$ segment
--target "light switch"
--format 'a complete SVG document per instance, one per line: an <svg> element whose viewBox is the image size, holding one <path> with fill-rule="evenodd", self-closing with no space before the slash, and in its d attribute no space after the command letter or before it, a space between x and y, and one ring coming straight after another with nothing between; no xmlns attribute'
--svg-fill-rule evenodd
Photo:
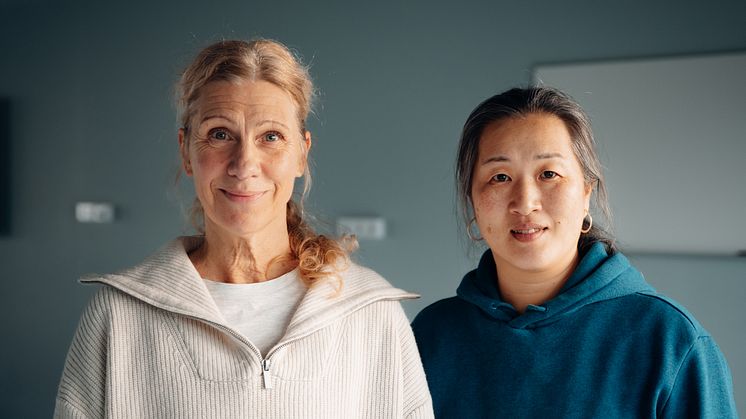
<svg viewBox="0 0 746 419"><path fill-rule="evenodd" d="M75 216L77 221L81 223L113 223L115 216L115 209L113 204L102 202L77 202L75 208Z"/></svg>
<svg viewBox="0 0 746 419"><path fill-rule="evenodd" d="M354 234L358 239L367 240L382 240L386 238L386 222L384 218L380 217L341 217L337 219L337 235L348 234Z"/></svg>

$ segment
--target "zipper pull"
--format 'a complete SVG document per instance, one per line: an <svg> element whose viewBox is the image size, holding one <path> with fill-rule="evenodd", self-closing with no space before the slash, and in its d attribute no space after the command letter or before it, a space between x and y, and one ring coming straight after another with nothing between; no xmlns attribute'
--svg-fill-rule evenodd
<svg viewBox="0 0 746 419"><path fill-rule="evenodd" d="M270 361L269 359L266 359L262 360L262 372L263 384L265 389L271 389L272 385L270 373Z"/></svg>

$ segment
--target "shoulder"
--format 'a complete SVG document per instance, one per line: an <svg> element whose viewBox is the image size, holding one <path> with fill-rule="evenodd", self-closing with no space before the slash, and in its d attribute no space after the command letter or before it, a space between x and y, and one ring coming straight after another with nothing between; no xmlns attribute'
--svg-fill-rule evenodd
<svg viewBox="0 0 746 419"><path fill-rule="evenodd" d="M99 318L108 316L110 314L112 307L117 305L122 300L126 299L127 295L113 287L104 284L100 284L91 296L84 310L83 315L85 317ZM92 276L90 280L94 280Z"/></svg>
<svg viewBox="0 0 746 419"><path fill-rule="evenodd" d="M113 285L108 279L116 275L111 274L103 276L89 276L85 278L84 283L87 286L93 286L97 288L90 298L88 305L88 309L93 310L97 312L110 310L111 308L121 304L128 304L140 301L128 293L118 288L115 282Z"/></svg>
<svg viewBox="0 0 746 419"><path fill-rule="evenodd" d="M432 332L438 332L443 328L449 327L451 325L457 326L469 308L469 304L458 297L452 297L443 299L431 304L418 313L411 325L417 335L424 334L428 334Z"/></svg>
<svg viewBox="0 0 746 419"><path fill-rule="evenodd" d="M107 283L94 284L97 288L88 301L81 315L81 323L95 325L99 327L108 327L111 323L129 319L132 320L134 315L137 318L138 314L150 309L149 306L139 299Z"/></svg>
<svg viewBox="0 0 746 419"><path fill-rule="evenodd" d="M345 285L350 284L357 285L355 284L365 283L371 285L375 285L379 287L393 287L390 282L377 272L369 268L350 261L347 267L340 272Z"/></svg>
<svg viewBox="0 0 746 419"><path fill-rule="evenodd" d="M466 307L467 303L458 297L454 296L436 301L423 309L415 318L423 320L433 318L439 318L445 316L449 316L462 310Z"/></svg>
<svg viewBox="0 0 746 419"><path fill-rule="evenodd" d="M416 294L397 288L375 271L360 265L350 262L346 267L336 273L341 282L336 282L333 277L313 285L307 293L304 305L298 310L304 310L310 307L317 319L324 316L342 318L351 315L355 321L377 322L377 324L404 324L409 328L409 323L399 301L420 297Z"/></svg>
<svg viewBox="0 0 746 419"><path fill-rule="evenodd" d="M630 297L636 302L632 307L637 307L641 312L636 313L639 316L643 316L650 322L672 333L674 332L679 335L688 335L690 339L695 340L702 337L711 337L704 328L688 310L679 303L672 299L664 295L654 292L637 292Z"/></svg>
<svg viewBox="0 0 746 419"><path fill-rule="evenodd" d="M341 295L342 299L357 300L355 299L370 300L397 300L419 298L418 294L403 290L393 285L386 279L372 269L350 262L348 266L343 270L339 272L342 280L342 286Z"/></svg>
<svg viewBox="0 0 746 419"><path fill-rule="evenodd" d="M673 300L661 294L646 291L634 293L610 302L613 306L618 320L615 326L618 332L622 331L628 335L625 339L644 339L655 353L656 358L666 360L666 365L678 366L693 350L715 347L714 341L710 335L688 310Z"/></svg>
<svg viewBox="0 0 746 419"><path fill-rule="evenodd" d="M359 296L364 295L378 303L384 310L389 311L397 318L407 318L400 304L400 300L405 299L417 298L419 295L398 288L377 272L367 267L351 262L350 265L342 272L343 282L343 294L350 296L356 295Z"/></svg>

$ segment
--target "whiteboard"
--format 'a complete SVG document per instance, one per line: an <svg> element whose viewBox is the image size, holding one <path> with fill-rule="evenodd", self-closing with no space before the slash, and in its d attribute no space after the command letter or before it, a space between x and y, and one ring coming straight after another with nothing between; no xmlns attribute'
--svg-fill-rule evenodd
<svg viewBox="0 0 746 419"><path fill-rule="evenodd" d="M616 235L624 251L632 252L718 254L735 254L746 249L746 53L590 63L583 63L536 66L533 82L559 88L577 100L591 117L600 157L605 167Z"/></svg>

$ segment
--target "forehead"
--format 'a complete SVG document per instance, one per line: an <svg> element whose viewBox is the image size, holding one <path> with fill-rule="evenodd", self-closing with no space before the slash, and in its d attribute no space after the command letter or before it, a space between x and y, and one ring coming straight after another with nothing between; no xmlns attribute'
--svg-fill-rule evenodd
<svg viewBox="0 0 746 419"><path fill-rule="evenodd" d="M566 125L561 119L554 115L542 113L532 113L524 116L513 117L493 122L487 125L482 133L479 143L479 152L480 158L502 155L512 159L524 156L531 157L537 154L554 153L559 153L567 157L573 156L572 143L571 137Z"/></svg>
<svg viewBox="0 0 746 419"><path fill-rule="evenodd" d="M193 109L195 115L207 116L212 113L238 113L247 115L270 114L275 117L290 120L297 119L297 106L288 92L272 83L262 80L254 81L243 80L235 82L227 81L217 81L211 82L202 87Z"/></svg>

